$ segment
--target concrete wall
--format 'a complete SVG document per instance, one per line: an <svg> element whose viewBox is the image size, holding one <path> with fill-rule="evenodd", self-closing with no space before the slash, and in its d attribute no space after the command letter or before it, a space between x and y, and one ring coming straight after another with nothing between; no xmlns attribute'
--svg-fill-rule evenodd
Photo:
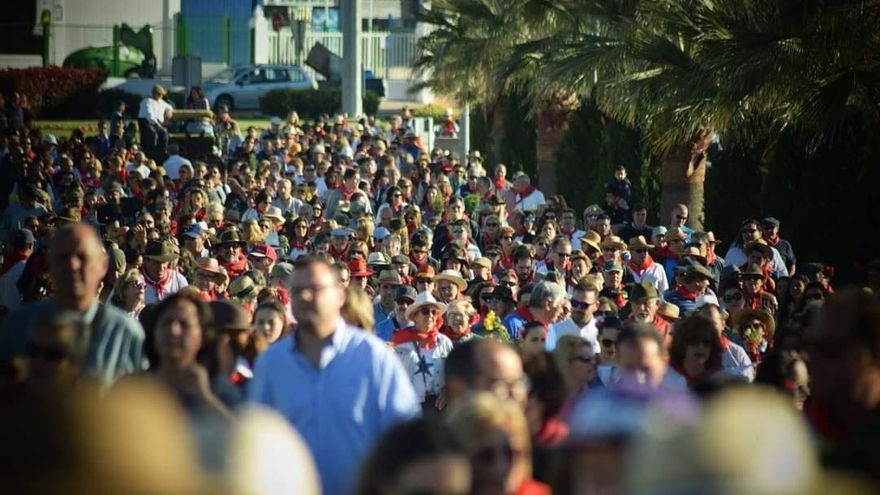
<svg viewBox="0 0 880 495"><path fill-rule="evenodd" d="M124 22L137 29L149 23L153 28L154 46L160 73L170 74L172 57L174 52L174 15L180 11L181 0L37 0L37 13L45 9L61 14L61 19L54 19L53 39L50 60L52 64L60 65L68 54L76 50L91 46L112 46L112 26Z"/></svg>

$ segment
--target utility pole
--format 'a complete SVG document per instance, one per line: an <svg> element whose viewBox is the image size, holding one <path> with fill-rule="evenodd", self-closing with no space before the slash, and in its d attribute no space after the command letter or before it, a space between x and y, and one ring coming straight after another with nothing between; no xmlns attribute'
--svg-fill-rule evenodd
<svg viewBox="0 0 880 495"><path fill-rule="evenodd" d="M362 92L363 80L361 40L362 30L361 0L351 0L340 2L343 34L342 89L342 109L351 120L362 113Z"/></svg>

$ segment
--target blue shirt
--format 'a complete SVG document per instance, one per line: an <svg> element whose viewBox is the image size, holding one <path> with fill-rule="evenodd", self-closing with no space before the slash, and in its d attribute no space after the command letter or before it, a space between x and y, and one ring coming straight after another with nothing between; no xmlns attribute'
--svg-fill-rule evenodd
<svg viewBox="0 0 880 495"><path fill-rule="evenodd" d="M391 317L393 313L393 309L386 311L382 306L381 302L377 301L373 306L374 320L374 329L376 324L378 324Z"/></svg>
<svg viewBox="0 0 880 495"><path fill-rule="evenodd" d="M374 328L374 334L386 342L390 342L395 331L406 326L406 324L400 324L396 319L396 317L392 315L382 321L377 323Z"/></svg>
<svg viewBox="0 0 880 495"><path fill-rule="evenodd" d="M419 415L420 407L410 380L400 361L386 344L376 337L346 324L340 319L335 332L321 351L320 364L317 368L296 346L296 333L280 340L259 356L248 391L248 400L274 408L284 415L303 437L316 462L324 493L333 495L353 493L362 461L379 436L393 425Z"/></svg>

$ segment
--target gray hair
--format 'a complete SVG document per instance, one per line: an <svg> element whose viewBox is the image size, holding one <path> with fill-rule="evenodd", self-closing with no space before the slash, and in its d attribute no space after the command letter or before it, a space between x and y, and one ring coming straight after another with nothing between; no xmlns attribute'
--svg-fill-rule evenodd
<svg viewBox="0 0 880 495"><path fill-rule="evenodd" d="M553 306L559 306L566 297L566 292L563 286L554 282L550 282L545 280L536 284L531 292L529 300L529 307L534 308L540 308L545 302L549 300Z"/></svg>

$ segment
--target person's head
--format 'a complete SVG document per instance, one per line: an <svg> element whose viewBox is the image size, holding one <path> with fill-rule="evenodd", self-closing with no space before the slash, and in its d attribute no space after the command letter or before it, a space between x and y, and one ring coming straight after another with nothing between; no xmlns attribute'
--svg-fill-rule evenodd
<svg viewBox="0 0 880 495"><path fill-rule="evenodd" d="M678 204L673 208L672 213L670 224L673 227L681 227L685 226L688 220L688 207L683 204Z"/></svg>
<svg viewBox="0 0 880 495"><path fill-rule="evenodd" d="M470 319L476 312L471 302L465 299L461 299L451 303L447 306L444 318L447 326L453 334L460 334L466 331L470 324Z"/></svg>
<svg viewBox="0 0 880 495"><path fill-rule="evenodd" d="M584 280L592 267L592 262L588 256L582 251L574 251L572 255L570 270L572 279L576 281Z"/></svg>
<svg viewBox="0 0 880 495"><path fill-rule="evenodd" d="M393 427L380 437L365 460L358 489L356 495L394 495L430 493L440 493L452 495L464 495L469 493L472 477L469 457L452 431L439 422L422 418L405 422Z"/></svg>
<svg viewBox="0 0 880 495"><path fill-rule="evenodd" d="M721 340L713 322L697 312L680 321L676 324L669 352L670 363L677 366L697 365L702 367L704 372L712 372L720 369L722 352Z"/></svg>
<svg viewBox="0 0 880 495"><path fill-rule="evenodd" d="M270 344L278 340L282 335L286 329L287 324L286 319L286 313L282 304L276 300L268 300L260 303L254 312L253 319L253 323L255 332L260 335Z"/></svg>
<svg viewBox="0 0 880 495"><path fill-rule="evenodd" d="M658 387L667 369L667 358L661 335L653 326L645 324L632 324L624 327L618 336L617 343L617 362L620 368L623 379L654 388Z"/></svg>
<svg viewBox="0 0 880 495"><path fill-rule="evenodd" d="M49 252L49 271L59 302L63 308L81 312L86 310L97 297L100 285L109 267L108 257L104 250L96 231L86 224L67 224L58 230L52 240Z"/></svg>
<svg viewBox="0 0 880 495"><path fill-rule="evenodd" d="M602 322L599 330L600 356L600 360L604 363L611 363L616 362L617 356L617 343L619 335L623 327L621 320L616 317L605 317Z"/></svg>
<svg viewBox="0 0 880 495"><path fill-rule="evenodd" d="M421 332L435 332L439 327L439 317L443 314L446 309L447 305L437 302L431 294L423 293L417 297L415 301L407 310L407 319L413 321L415 328Z"/></svg>
<svg viewBox="0 0 880 495"><path fill-rule="evenodd" d="M548 324L556 322L562 310L563 301L566 297L565 290L563 286L554 282L542 281L536 284L529 297L529 309L538 321L544 324Z"/></svg>
<svg viewBox="0 0 880 495"><path fill-rule="evenodd" d="M454 347L447 358L444 371L449 399L452 403L472 391L486 391L503 400L511 400L524 408L528 399L529 383L524 374L522 360L520 356L512 346L492 339L472 339Z"/></svg>
<svg viewBox="0 0 880 495"><path fill-rule="evenodd" d="M208 345L214 342L214 318L209 305L199 299L198 295L195 291L183 290L165 298L155 309L152 316L154 320L152 330L153 343L158 360L155 364L159 367L183 368L189 366L204 357Z"/></svg>
<svg viewBox="0 0 880 495"><path fill-rule="evenodd" d="M880 303L876 294L854 288L837 292L826 301L815 320L805 331L804 346L807 352L807 362L812 382L812 395L823 404L827 404L836 418L847 424L863 419L869 411L876 411L880 403Z"/></svg>
<svg viewBox="0 0 880 495"><path fill-rule="evenodd" d="M646 206L642 204L637 204L633 206L632 211L633 224L637 227L641 228L646 225L648 212Z"/></svg>
<svg viewBox="0 0 880 495"><path fill-rule="evenodd" d="M531 252L528 247L525 246L515 249L513 256L514 268L518 280L524 281L530 281L534 275L535 268L534 263L534 259Z"/></svg>
<svg viewBox="0 0 880 495"><path fill-rule="evenodd" d="M117 306L123 308L133 308L143 304L146 286L142 275L139 270L133 269L127 271L121 276L117 278L113 292L112 303Z"/></svg>
<svg viewBox="0 0 880 495"><path fill-rule="evenodd" d="M531 186L531 180L529 176L525 174L521 174L516 178L514 188L519 193L525 193Z"/></svg>
<svg viewBox="0 0 880 495"><path fill-rule="evenodd" d="M688 290L698 294L703 294L710 285L711 280L713 280L711 273L703 267L696 265L689 268L685 273L683 281L685 286Z"/></svg>
<svg viewBox="0 0 880 495"><path fill-rule="evenodd" d="M324 338L331 334L340 316L340 311L344 303L344 290L339 281L338 273L331 264L321 258L314 256L305 256L300 258L294 263L295 269L291 279L290 291L292 312L297 322L297 330L307 332L317 337Z"/></svg>
<svg viewBox="0 0 880 495"><path fill-rule="evenodd" d="M727 288L723 291L722 301L725 309L732 315L745 308L745 299L743 289L735 285Z"/></svg>
<svg viewBox="0 0 880 495"><path fill-rule="evenodd" d="M519 345L521 353L525 356L543 352L544 351L547 337L547 328L541 322L535 321L526 324L521 332Z"/></svg>
<svg viewBox="0 0 880 495"><path fill-rule="evenodd" d="M595 223L594 230L603 238L612 234L610 216L603 214L595 216Z"/></svg>
<svg viewBox="0 0 880 495"><path fill-rule="evenodd" d="M581 327L589 323L592 319L597 306L599 290L596 286L586 281L581 281L573 288L571 300L571 318L574 323Z"/></svg>
<svg viewBox="0 0 880 495"><path fill-rule="evenodd" d="M767 217L762 220L761 225L761 230L763 238L769 240L775 240L779 235L780 223L781 223L778 219L771 217Z"/></svg>
<svg viewBox="0 0 880 495"><path fill-rule="evenodd" d="M87 349L79 344L81 332L81 317L76 311L62 310L41 315L28 338L25 348L25 355L28 367L28 379L41 385L69 385L74 383L81 375L87 356Z"/></svg>
<svg viewBox="0 0 880 495"><path fill-rule="evenodd" d="M599 349L594 344L580 336L572 335L565 335L558 339L553 353L559 368L565 376L571 395L576 394L581 391L592 381L597 377L597 370Z"/></svg>
<svg viewBox="0 0 880 495"><path fill-rule="evenodd" d="M740 245L748 245L760 239L761 233L759 226L760 225L758 221L753 219L748 219L741 224L740 233Z"/></svg>
<svg viewBox="0 0 880 495"><path fill-rule="evenodd" d="M551 252L550 255L555 268L559 271L564 272L570 269L571 263L572 248L571 241L566 237L561 235L554 238L550 247Z"/></svg>
<svg viewBox="0 0 880 495"><path fill-rule="evenodd" d="M744 341L751 343L763 352L769 344L773 342L775 331L775 321L771 315L765 311L761 310L746 309L739 312L735 315L734 323L735 329L742 337Z"/></svg>
<svg viewBox="0 0 880 495"><path fill-rule="evenodd" d="M521 409L509 401L501 400L489 393L476 393L452 404L444 419L455 436L463 445L470 458L473 471L473 479L471 493L515 493L531 475L531 450L528 424Z"/></svg>

